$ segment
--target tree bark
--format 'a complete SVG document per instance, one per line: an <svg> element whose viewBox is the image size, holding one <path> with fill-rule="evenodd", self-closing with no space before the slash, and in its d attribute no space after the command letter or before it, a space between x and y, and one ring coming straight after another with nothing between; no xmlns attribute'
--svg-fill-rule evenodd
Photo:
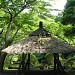
<svg viewBox="0 0 75 75"><path fill-rule="evenodd" d="M10 19L8 25L7 30L5 34L5 41L4 48L8 47L10 45L12 45L10 44L14 41L12 40L11 42L11 39L7 38L9 37L10 30L11 32L11 27L14 21L18 15L19 14L27 7L29 7L25 5L23 6L22 7L20 11L17 12L19 13L15 13L14 17L13 15L9 10L9 9L8 7L8 12L5 13L11 14L10 15ZM1 56L2 60L1 70L3 70L4 62L5 58L7 54L6 53L2 53L2 58ZM19 29L18 29L14 35L13 35L12 39L14 38L14 37L17 33ZM3 31L0 33L1 34Z"/></svg>
<svg viewBox="0 0 75 75"><path fill-rule="evenodd" d="M2 53L1 56L0 67L0 71L3 72L4 61L7 54L8 53Z"/></svg>

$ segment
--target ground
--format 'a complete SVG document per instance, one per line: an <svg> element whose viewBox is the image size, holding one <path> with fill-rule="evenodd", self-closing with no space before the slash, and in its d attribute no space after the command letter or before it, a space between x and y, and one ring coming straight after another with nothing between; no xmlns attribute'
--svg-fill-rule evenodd
<svg viewBox="0 0 75 75"><path fill-rule="evenodd" d="M43 75L41 74L46 75L50 75L48 74L53 75L54 75L54 71L50 70L44 70L46 71L40 70L29 70L31 71L27 71L26 70L25 75ZM19 71L19 74L17 70L8 70L10 71L5 71L2 73L0 73L0 75L21 75ZM75 75L75 70L65 70L67 71L62 74L63 75ZM55 73L55 75L56 75L56 74Z"/></svg>
<svg viewBox="0 0 75 75"><path fill-rule="evenodd" d="M37 70L29 70L31 71L26 71L25 75L55 75L53 73L55 72L48 70L42 71L44 70L35 71ZM5 71L2 73L0 73L0 75L21 75L20 73L18 74L18 71L12 70L8 70L10 71ZM61 75L75 75L75 70L65 70L67 71L63 74Z"/></svg>

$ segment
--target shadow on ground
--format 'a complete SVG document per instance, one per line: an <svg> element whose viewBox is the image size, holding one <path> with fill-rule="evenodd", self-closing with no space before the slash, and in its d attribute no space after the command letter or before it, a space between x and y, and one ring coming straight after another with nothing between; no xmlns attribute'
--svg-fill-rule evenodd
<svg viewBox="0 0 75 75"><path fill-rule="evenodd" d="M19 72L16 70L7 70L2 73L0 73L0 75L75 75L75 70L68 70L64 72L62 72L59 74L56 72L52 70L32 70L20 71Z"/></svg>

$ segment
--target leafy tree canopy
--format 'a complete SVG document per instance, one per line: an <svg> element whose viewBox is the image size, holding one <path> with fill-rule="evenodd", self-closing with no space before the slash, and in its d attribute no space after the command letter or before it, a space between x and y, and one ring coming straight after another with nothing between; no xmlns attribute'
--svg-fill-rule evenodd
<svg viewBox="0 0 75 75"><path fill-rule="evenodd" d="M35 19L31 17L34 16L33 14L35 14L36 17L36 15L41 18L42 18L46 17L43 15L47 14L45 13L50 11L48 10L47 10L46 6L50 6L50 4L45 2L44 1L44 0L39 1L41 0L36 1L38 0L18 0L20 1L14 0L2 0L4 1L0 0L0 14L1 12L0 17L0 32L1 36L0 37L2 41L2 44L1 42L2 47L0 48L3 48L4 46L4 48L12 44L13 41L17 34L20 34L23 35L21 34L22 32L23 29L24 30L22 27L23 27L30 28L29 24L30 26L33 22L30 21L33 20ZM26 14L25 9L29 9L31 11L27 13ZM27 31L30 30L29 28ZM21 27L22 29L22 30L21 30Z"/></svg>
<svg viewBox="0 0 75 75"><path fill-rule="evenodd" d="M67 1L63 14L62 21L61 22L65 25L66 24L70 24L74 25L75 23L75 1L73 0L67 0Z"/></svg>

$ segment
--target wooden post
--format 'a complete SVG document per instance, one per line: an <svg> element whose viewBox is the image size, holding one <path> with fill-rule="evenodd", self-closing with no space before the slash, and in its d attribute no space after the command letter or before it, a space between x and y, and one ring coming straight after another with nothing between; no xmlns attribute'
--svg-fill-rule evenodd
<svg viewBox="0 0 75 75"><path fill-rule="evenodd" d="M28 71L30 68L30 53L28 53Z"/></svg>
<svg viewBox="0 0 75 75"><path fill-rule="evenodd" d="M56 60L57 62L56 57L56 53L52 54L54 55L54 71L56 71Z"/></svg>
<svg viewBox="0 0 75 75"><path fill-rule="evenodd" d="M59 59L59 54L57 54L57 70L58 74L63 75L64 71L64 70Z"/></svg>
<svg viewBox="0 0 75 75"><path fill-rule="evenodd" d="M59 58L59 54L56 54L57 58L57 70L59 74L60 72L60 67Z"/></svg>
<svg viewBox="0 0 75 75"><path fill-rule="evenodd" d="M56 57L56 53L53 53L54 57L54 73L52 74L57 75L57 64L56 66L57 61Z"/></svg>
<svg viewBox="0 0 75 75"><path fill-rule="evenodd" d="M25 62L24 57L24 53L22 53L22 72L24 69L24 60Z"/></svg>

